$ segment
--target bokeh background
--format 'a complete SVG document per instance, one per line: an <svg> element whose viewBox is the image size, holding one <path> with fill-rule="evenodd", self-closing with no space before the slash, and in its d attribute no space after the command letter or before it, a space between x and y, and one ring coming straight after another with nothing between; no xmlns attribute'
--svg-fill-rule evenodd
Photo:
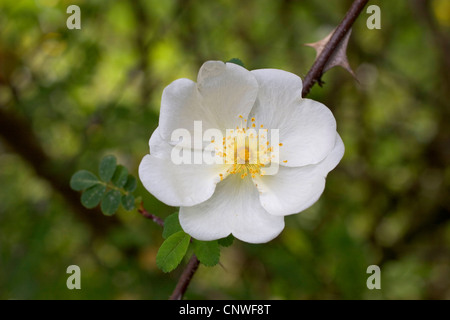
<svg viewBox="0 0 450 320"><path fill-rule="evenodd" d="M156 251L163 240L160 227L136 213L121 211L113 217L106 217L98 210L85 210L79 202L80 194L69 189L69 177L79 169L96 170L103 155L114 154L135 176L141 159L148 151L148 140L157 123L162 89L179 77L194 79L203 61L240 58L248 69L277 68L305 76L315 57L314 49L303 45L323 38L337 25L352 1L296 0L218 0L133 0L125 1L0 0L0 299L166 299L172 291L183 268L166 275L155 266ZM187 292L187 299L450 299L450 168L450 0L406 1L369 1L381 7L381 30L368 30L365 23L369 15L363 12L354 25L348 49L349 61L358 78L357 82L342 68L333 68L323 76L324 87L315 86L308 97L325 103L334 113L347 150L342 162L329 174L324 194L316 204L301 214L286 217L286 230L269 244L255 245L238 242L221 251L221 265L199 268ZM176 210L157 201L139 185L138 190L149 212L165 217ZM75 3L81 7L81 30L68 30L66 7ZM68 290L66 268L73 263L81 268L81 290ZM381 290L368 290L366 267L375 264L381 267Z"/></svg>

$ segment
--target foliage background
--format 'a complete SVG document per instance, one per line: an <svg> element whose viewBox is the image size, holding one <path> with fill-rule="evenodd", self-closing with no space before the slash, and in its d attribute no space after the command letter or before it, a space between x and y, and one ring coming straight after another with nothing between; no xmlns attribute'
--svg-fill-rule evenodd
<svg viewBox="0 0 450 320"><path fill-rule="evenodd" d="M164 87L179 77L194 79L203 61L241 58L248 69L279 68L304 76L314 61L315 51L302 44L320 40L337 25L352 1L270 0L237 1L136 0L130 1L0 0L0 299L166 299L174 287L182 268L165 275L155 267L155 254L162 241L160 228L135 212L119 212L115 217L105 217L97 210L85 210L80 206L79 195L68 187L70 175L79 169L96 170L102 155L113 154L136 176L140 160L148 151L148 138L157 125L160 97ZM265 245L250 245L238 241L221 252L221 266L199 268L186 294L189 299L450 299L450 225L449 221L450 149L449 107L450 95L450 4L447 0L369 1L381 7L382 30L367 30L364 11L354 26L348 50L349 59L358 76L359 83L341 68L333 68L322 78L326 83L323 89L315 85L309 97L324 103L334 111L340 133L346 145L346 153L340 165L328 175L326 191L315 205L301 214L286 217L286 230L275 240ZM165 217L175 210L157 201L139 185L138 190L150 212ZM82 273L82 290L68 290L66 268L73 264L80 265ZM71 3L81 6L82 30L68 30L66 9ZM368 290L366 268L373 264L381 266L382 290Z"/></svg>

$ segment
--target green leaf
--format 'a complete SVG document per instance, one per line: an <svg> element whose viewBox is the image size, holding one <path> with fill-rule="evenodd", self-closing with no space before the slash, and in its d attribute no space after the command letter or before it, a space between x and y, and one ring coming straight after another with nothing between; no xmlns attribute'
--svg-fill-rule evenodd
<svg viewBox="0 0 450 320"><path fill-rule="evenodd" d="M213 241L200 241L193 239L193 246L194 252L200 262L206 266L212 266L216 265L219 261L220 255L220 250L219 245L217 240Z"/></svg>
<svg viewBox="0 0 450 320"><path fill-rule="evenodd" d="M164 223L164 227L162 235L164 239L166 239L176 232L183 231L179 222L178 212L176 212L166 217Z"/></svg>
<svg viewBox="0 0 450 320"><path fill-rule="evenodd" d="M135 191L135 190L137 186L137 179L132 175L128 175L128 176L127 180L124 186L124 188L126 191L131 192Z"/></svg>
<svg viewBox="0 0 450 320"><path fill-rule="evenodd" d="M73 190L78 191L84 190L95 185L99 183L99 181L97 177L91 172L86 170L81 170L72 175L70 182L70 186Z"/></svg>
<svg viewBox="0 0 450 320"><path fill-rule="evenodd" d="M116 158L116 157L112 155L109 155L104 157L101 161L99 165L99 175L102 180L106 182L109 182L113 176L114 172L115 172L117 163Z"/></svg>
<svg viewBox="0 0 450 320"><path fill-rule="evenodd" d="M104 195L102 199L101 208L102 212L106 215L113 215L117 210L120 204L121 200L121 196L120 191L116 190L110 190Z"/></svg>
<svg viewBox="0 0 450 320"><path fill-rule="evenodd" d="M227 61L228 62L233 63L243 67L245 68L244 64L240 59L236 58L233 58Z"/></svg>
<svg viewBox="0 0 450 320"><path fill-rule="evenodd" d="M100 202L106 190L106 186L102 184L97 184L85 190L82 194L81 198L81 202L83 206L89 209L91 209L97 206Z"/></svg>
<svg viewBox="0 0 450 320"><path fill-rule="evenodd" d="M224 238L219 239L218 241L219 245L224 246L222 247L227 247L231 246L234 240L234 236L231 234L230 235Z"/></svg>
<svg viewBox="0 0 450 320"><path fill-rule="evenodd" d="M122 206L128 211L130 211L134 209L135 205L135 199L133 195L131 194L126 194L128 195L123 195L121 199Z"/></svg>
<svg viewBox="0 0 450 320"><path fill-rule="evenodd" d="M121 165L117 165L116 169L112 178L112 181L114 185L120 188L124 187L125 183L126 184L128 177L128 172L127 168Z"/></svg>
<svg viewBox="0 0 450 320"><path fill-rule="evenodd" d="M159 249L156 258L156 263L159 268L164 272L169 272L175 269L179 264L182 260L188 248L190 241L190 236L182 231L180 231L173 234L165 240Z"/></svg>

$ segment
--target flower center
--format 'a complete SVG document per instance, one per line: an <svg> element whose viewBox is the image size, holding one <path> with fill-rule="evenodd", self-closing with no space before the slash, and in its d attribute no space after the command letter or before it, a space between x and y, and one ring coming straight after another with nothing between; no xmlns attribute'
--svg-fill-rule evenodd
<svg viewBox="0 0 450 320"><path fill-rule="evenodd" d="M262 176L266 173L263 168L271 162L276 156L274 153L274 148L268 140L268 130L261 124L257 127L255 118L251 118L251 124L247 125L247 120L243 120L243 116L239 116L241 124L234 129L226 130L226 135L223 139L222 144L222 151L217 154L223 158L223 163L233 165L226 170L226 174L239 174L242 179L249 175L253 178L257 176ZM224 177L223 174L219 174L221 181ZM282 142L277 145L282 147Z"/></svg>
<svg viewBox="0 0 450 320"><path fill-rule="evenodd" d="M238 159L245 162L245 163L249 163L250 153L250 151L247 145L245 148L241 148L237 151L237 155Z"/></svg>

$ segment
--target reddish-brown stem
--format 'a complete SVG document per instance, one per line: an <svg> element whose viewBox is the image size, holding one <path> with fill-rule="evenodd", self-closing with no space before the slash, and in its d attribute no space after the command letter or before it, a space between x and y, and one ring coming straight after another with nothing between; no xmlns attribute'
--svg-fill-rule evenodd
<svg viewBox="0 0 450 320"><path fill-rule="evenodd" d="M303 82L302 96L305 97L310 91L313 86L322 76L324 67L336 48L347 33L369 0L355 0L349 9L341 22L335 30L332 36L319 56L318 56L313 65L307 74Z"/></svg>
<svg viewBox="0 0 450 320"><path fill-rule="evenodd" d="M164 226L164 222L163 219L150 213L143 207L143 203L141 203L138 209L138 212L143 216L148 219L150 219L162 227Z"/></svg>
<svg viewBox="0 0 450 320"><path fill-rule="evenodd" d="M180 277L178 282L172 294L169 299L170 300L181 300L187 288L195 273L199 266L199 261L195 255L196 254L193 254L188 263L185 269Z"/></svg>

